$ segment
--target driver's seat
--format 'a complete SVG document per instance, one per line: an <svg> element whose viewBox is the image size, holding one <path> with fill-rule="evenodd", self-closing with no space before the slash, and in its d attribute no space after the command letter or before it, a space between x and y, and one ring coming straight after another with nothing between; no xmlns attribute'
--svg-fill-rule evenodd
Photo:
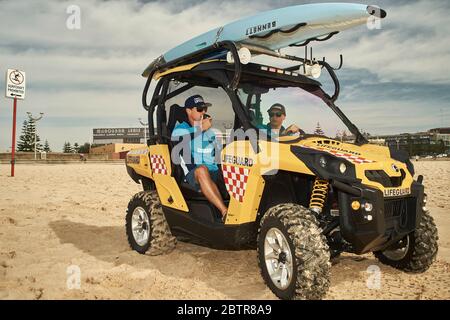
<svg viewBox="0 0 450 320"><path fill-rule="evenodd" d="M170 108L169 112L169 116L167 126L168 135L171 136L172 132L175 127L177 123L188 122L188 118L185 109L177 104L173 104Z"/></svg>

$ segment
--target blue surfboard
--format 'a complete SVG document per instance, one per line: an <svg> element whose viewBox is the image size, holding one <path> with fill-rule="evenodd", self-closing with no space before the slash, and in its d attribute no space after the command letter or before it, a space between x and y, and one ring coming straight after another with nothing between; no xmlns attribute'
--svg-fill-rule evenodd
<svg viewBox="0 0 450 320"><path fill-rule="evenodd" d="M369 19L386 17L386 12L378 7L360 4L344 3L321 3L315 4L297 5L263 12L253 16L244 18L214 29L189 40L163 54L162 59L166 63L190 54L219 42L228 40L238 44L258 46L271 50L276 50L294 45L300 45L312 39L326 39L344 30L367 23Z"/></svg>
<svg viewBox="0 0 450 320"><path fill-rule="evenodd" d="M366 24L369 18L373 16L384 17L383 11L374 7L360 4L340 3L322 3L315 4L300 5L282 8L265 12L233 22L200 35L172 49L163 55L166 62L173 60L211 45L217 42L227 40L257 45L273 50L277 50L293 44L300 43L312 38L324 36L334 32L341 31L360 25Z"/></svg>

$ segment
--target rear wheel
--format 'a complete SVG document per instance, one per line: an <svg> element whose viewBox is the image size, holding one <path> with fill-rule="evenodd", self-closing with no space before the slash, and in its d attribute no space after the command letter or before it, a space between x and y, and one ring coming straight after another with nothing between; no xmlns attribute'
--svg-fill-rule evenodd
<svg viewBox="0 0 450 320"><path fill-rule="evenodd" d="M378 260L383 263L404 271L409 272L421 273L427 270L435 260L438 250L438 235L436 226L433 219L429 214L428 211L424 211L419 225L414 232L411 233L394 245L382 251L379 251L374 253Z"/></svg>
<svg viewBox="0 0 450 320"><path fill-rule="evenodd" d="M132 249L142 254L147 252L151 255L158 255L168 253L174 249L176 245L176 238L172 236L171 232L166 220L156 191L142 191L133 196L128 205L126 220L126 232L129 243Z"/></svg>
<svg viewBox="0 0 450 320"><path fill-rule="evenodd" d="M322 299L329 287L330 267L330 255L328 246L316 219L307 208L294 204L280 204L269 209L262 218L258 235L257 245L259 265L264 281L276 296L282 299Z"/></svg>

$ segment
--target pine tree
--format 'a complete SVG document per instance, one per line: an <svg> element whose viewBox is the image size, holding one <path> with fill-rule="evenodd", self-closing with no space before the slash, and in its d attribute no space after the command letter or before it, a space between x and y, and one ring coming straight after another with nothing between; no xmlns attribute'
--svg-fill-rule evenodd
<svg viewBox="0 0 450 320"><path fill-rule="evenodd" d="M17 150L27 152L34 152L35 145L37 151L41 151L43 146L39 143L41 139L37 133L35 138L36 127L35 121L34 121L29 114L28 120L24 121L22 129L22 134L19 138ZM35 143L35 139L36 137L36 145Z"/></svg>
<svg viewBox="0 0 450 320"><path fill-rule="evenodd" d="M79 149L80 147L76 141L73 147L73 153L79 153Z"/></svg>
<svg viewBox="0 0 450 320"><path fill-rule="evenodd" d="M43 146L43 151L48 152L46 153L51 152L50 146L49 145L48 140L45 140L44 147Z"/></svg>
<svg viewBox="0 0 450 320"><path fill-rule="evenodd" d="M341 134L340 130L337 130L335 138L335 140L339 140L337 141L341 140Z"/></svg>
<svg viewBox="0 0 450 320"><path fill-rule="evenodd" d="M324 133L320 126L320 124L318 121L316 128L314 132L315 135L324 135Z"/></svg>
<svg viewBox="0 0 450 320"><path fill-rule="evenodd" d="M72 148L70 142L66 142L64 143L63 152L66 153L72 153Z"/></svg>
<svg viewBox="0 0 450 320"><path fill-rule="evenodd" d="M347 130L343 130L342 134L341 141L345 141L344 142L348 139L348 135L346 131Z"/></svg>
<svg viewBox="0 0 450 320"><path fill-rule="evenodd" d="M34 150L34 135L31 134L28 129L29 129L28 121L26 119L23 123L22 130L22 135L20 135L19 140L17 144L17 150L19 151L26 152L30 152Z"/></svg>

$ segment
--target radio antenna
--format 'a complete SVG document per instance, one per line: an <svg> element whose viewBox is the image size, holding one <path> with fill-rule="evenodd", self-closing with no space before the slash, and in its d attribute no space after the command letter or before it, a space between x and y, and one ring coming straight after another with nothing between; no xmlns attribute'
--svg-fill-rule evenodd
<svg viewBox="0 0 450 320"><path fill-rule="evenodd" d="M305 46L305 58L303 64L303 69L305 75L306 73L306 66L308 55L308 48L309 47Z"/></svg>

